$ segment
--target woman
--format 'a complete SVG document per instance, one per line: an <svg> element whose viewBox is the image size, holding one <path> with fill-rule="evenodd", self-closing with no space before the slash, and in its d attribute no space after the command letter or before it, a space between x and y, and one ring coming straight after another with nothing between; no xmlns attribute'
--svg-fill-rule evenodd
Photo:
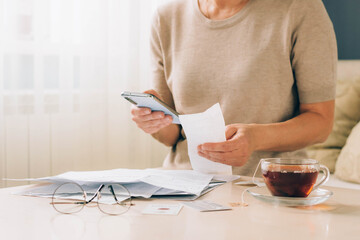
<svg viewBox="0 0 360 240"><path fill-rule="evenodd" d="M219 143L204 143L198 147L198 154L210 160L233 166L233 174L251 175L260 159L264 157L307 157L303 147L325 141L332 128L334 109L336 67L337 57L336 42L332 25L321 0L175 0L159 8L153 19L151 35L151 42L154 90L146 91L161 98L181 114L189 114L202 112L217 102L221 105L226 125L226 135L227 141ZM167 146L173 146L164 163L165 168L189 168L186 138L180 126L171 124L171 117L145 108L132 108L133 119L140 128Z"/></svg>

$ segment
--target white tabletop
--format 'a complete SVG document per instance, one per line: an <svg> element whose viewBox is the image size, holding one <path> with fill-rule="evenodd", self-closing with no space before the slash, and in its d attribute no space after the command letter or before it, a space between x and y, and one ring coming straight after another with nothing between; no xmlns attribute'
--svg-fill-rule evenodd
<svg viewBox="0 0 360 240"><path fill-rule="evenodd" d="M135 204L125 215L115 216L109 216L102 213L95 207L85 207L80 213L69 215L58 214L51 206L48 199L11 195L12 191L20 189L19 188L8 188L0 190L0 239L8 240L15 239L112 239L167 239L171 240L178 239L244 239L249 240L254 239L275 240L288 239L299 239L304 240L311 239L360 239L360 191L330 187L323 187L334 192L330 200L322 204L310 207L300 208L275 206L258 201L248 194L245 195L245 200L249 203L249 207L234 207L231 211L215 212L201 212L185 207L180 212L178 216L144 215L140 213L149 203L173 203L177 201L169 200L134 200ZM227 183L200 198L229 206L229 202L240 202L241 194L246 187L239 186L232 183Z"/></svg>

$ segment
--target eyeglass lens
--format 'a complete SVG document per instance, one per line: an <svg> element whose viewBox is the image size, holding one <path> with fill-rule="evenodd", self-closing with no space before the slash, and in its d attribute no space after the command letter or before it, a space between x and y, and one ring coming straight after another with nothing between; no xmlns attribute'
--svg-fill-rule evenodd
<svg viewBox="0 0 360 240"><path fill-rule="evenodd" d="M73 183L65 183L61 185L60 185L54 192L52 199L52 205L56 211L67 214L74 213L81 211L82 209L86 204L86 195L80 185Z"/></svg>
<svg viewBox="0 0 360 240"><path fill-rule="evenodd" d="M122 214L126 212L130 208L131 204L131 197L129 191L123 186L119 184L104 184L105 186L99 191L97 201L99 209L103 212L108 214L115 215Z"/></svg>

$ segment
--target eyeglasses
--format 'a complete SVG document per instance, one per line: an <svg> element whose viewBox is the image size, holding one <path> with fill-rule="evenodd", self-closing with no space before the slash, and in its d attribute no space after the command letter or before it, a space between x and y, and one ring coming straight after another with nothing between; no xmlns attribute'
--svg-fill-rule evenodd
<svg viewBox="0 0 360 240"><path fill-rule="evenodd" d="M76 213L82 210L85 206L96 201L92 201L97 197L97 205L101 212L111 215L119 215L127 212L132 205L131 200L131 196L129 192L123 185L117 184L101 184L100 186L89 200L87 200L87 194L79 184L70 182L72 183L64 183L57 187L54 192L52 196L52 201L51 203L54 209L60 213L67 214Z"/></svg>

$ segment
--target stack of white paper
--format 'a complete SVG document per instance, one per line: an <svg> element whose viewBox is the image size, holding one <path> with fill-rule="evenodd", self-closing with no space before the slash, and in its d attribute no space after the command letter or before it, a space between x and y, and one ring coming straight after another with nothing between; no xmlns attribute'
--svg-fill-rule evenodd
<svg viewBox="0 0 360 240"><path fill-rule="evenodd" d="M22 181L33 181L48 182L52 184L44 184L33 186L15 194L44 197L51 197L57 187L66 182L75 182L81 185L85 192L89 195L96 192L101 183L120 183L128 189L132 197L141 197L145 198L156 197L169 197L174 198L174 196L181 197L181 200L194 199L220 185L238 178L238 176L217 176L201 173L191 170L169 170L147 169L143 170L129 169L116 169L112 170L79 172L69 172L55 176L42 178L18 179ZM72 192L70 188L68 192Z"/></svg>

